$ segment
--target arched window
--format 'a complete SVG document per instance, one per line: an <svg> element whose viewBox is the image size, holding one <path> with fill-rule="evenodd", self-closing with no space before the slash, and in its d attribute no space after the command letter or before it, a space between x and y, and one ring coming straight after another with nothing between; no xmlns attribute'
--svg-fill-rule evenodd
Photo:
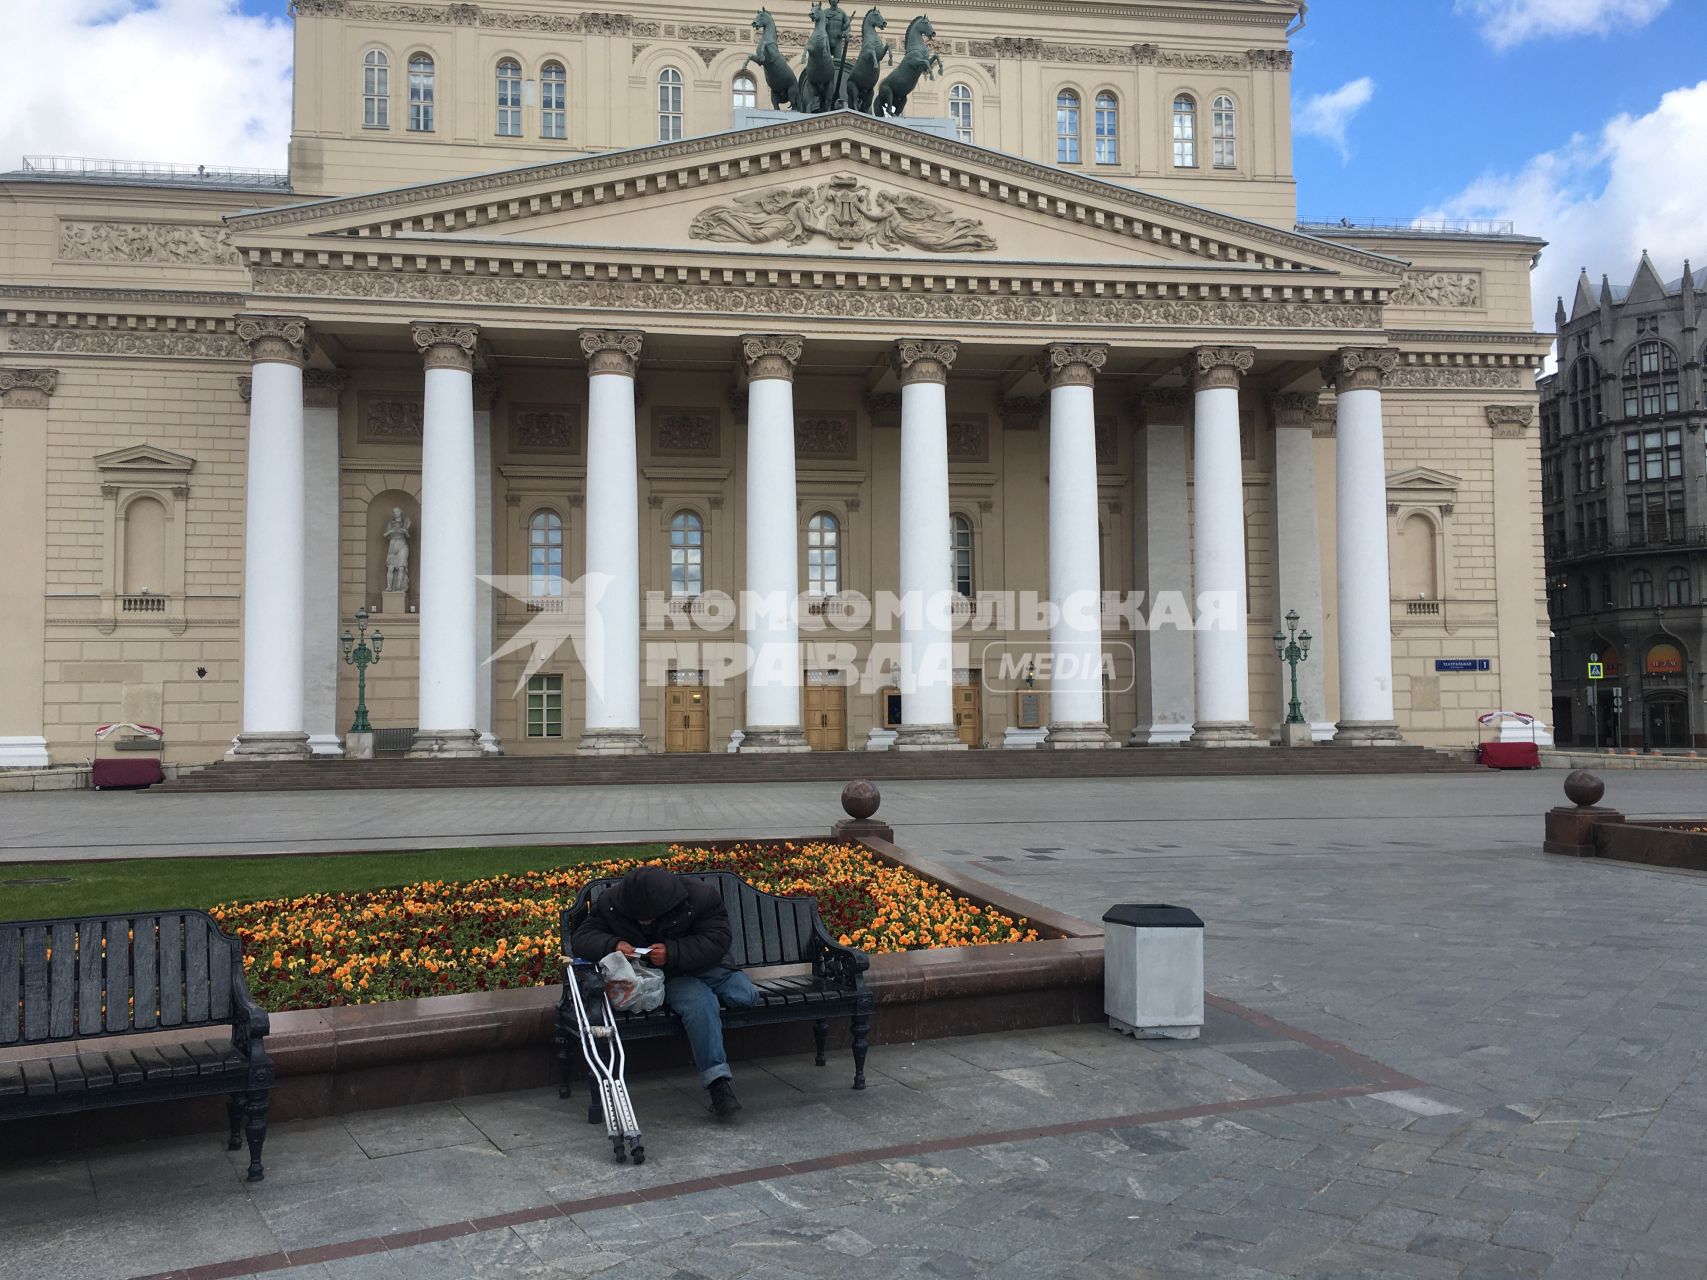
<svg viewBox="0 0 1707 1280"><path fill-rule="evenodd" d="M1610 608L1616 607L1616 602L1611 575L1603 573L1600 578L1601 590L1601 607Z"/></svg>
<svg viewBox="0 0 1707 1280"><path fill-rule="evenodd" d="M1119 113L1118 102L1113 92L1098 93L1095 106L1095 159L1098 164L1118 164L1118 149Z"/></svg>
<svg viewBox="0 0 1707 1280"><path fill-rule="evenodd" d="M1585 431L1599 425L1602 419L1599 391L1600 375L1597 362L1591 357L1581 357L1572 364L1567 381L1567 406L1566 419L1571 432Z"/></svg>
<svg viewBox="0 0 1707 1280"><path fill-rule="evenodd" d="M1174 166L1181 168L1196 167L1195 139L1196 111L1195 100L1189 95L1181 94L1173 102L1173 142Z"/></svg>
<svg viewBox="0 0 1707 1280"><path fill-rule="evenodd" d="M973 534L971 521L965 515L951 515L951 545L952 579L955 590L960 596L970 598L974 591Z"/></svg>
<svg viewBox="0 0 1707 1280"><path fill-rule="evenodd" d="M548 61L542 68L540 77L541 91L541 138L562 140L566 137L566 71L562 64Z"/></svg>
<svg viewBox="0 0 1707 1280"><path fill-rule="evenodd" d="M679 140L683 135L683 76L675 67L666 67L660 73L658 83L659 118L658 129L659 141L665 142Z"/></svg>
<svg viewBox="0 0 1707 1280"><path fill-rule="evenodd" d="M957 83L951 87L949 94L949 114L954 124L957 140L969 143L974 140L973 112L973 94L971 88L963 83Z"/></svg>
<svg viewBox="0 0 1707 1280"><path fill-rule="evenodd" d="M412 55L409 61L409 96L410 106L409 129L416 132L433 132L435 127L435 72L433 58L423 53Z"/></svg>
<svg viewBox="0 0 1707 1280"><path fill-rule="evenodd" d="M163 504L152 496L138 496L124 507L123 594L131 596L148 594L161 595L167 592L165 573L167 513Z"/></svg>
<svg viewBox="0 0 1707 1280"><path fill-rule="evenodd" d="M807 587L809 595L830 596L837 594L840 588L839 541L839 521L832 513L817 513L809 520L807 532Z"/></svg>
<svg viewBox="0 0 1707 1280"><path fill-rule="evenodd" d="M703 524L700 517L692 511L680 511L672 519L670 529L671 567L671 586L670 593L673 598L696 597L703 594Z"/></svg>
<svg viewBox="0 0 1707 1280"><path fill-rule="evenodd" d="M363 61L363 128L388 129L390 100L389 57L383 50L373 49L365 53Z"/></svg>
<svg viewBox="0 0 1707 1280"><path fill-rule="evenodd" d="M1666 602L1668 606L1689 605L1691 596L1689 572L1679 565L1668 570L1666 581Z"/></svg>
<svg viewBox="0 0 1707 1280"><path fill-rule="evenodd" d="M520 137L522 133L522 71L519 63L509 58L498 63L496 76L497 122L497 135L507 137Z"/></svg>
<svg viewBox="0 0 1707 1280"><path fill-rule="evenodd" d="M1665 413L1676 413L1679 409L1678 363L1675 351L1669 344L1655 340L1641 342L1627 355L1623 367L1623 404L1625 417L1658 417Z"/></svg>
<svg viewBox="0 0 1707 1280"><path fill-rule="evenodd" d="M545 508L533 514L529 523L529 597L556 597L562 595L563 579L563 528L561 519L556 512Z"/></svg>
<svg viewBox="0 0 1707 1280"><path fill-rule="evenodd" d="M733 106L736 110L757 108L757 88L755 78L747 73L738 74L733 83Z"/></svg>
<svg viewBox="0 0 1707 1280"><path fill-rule="evenodd" d="M1231 96L1219 95L1213 101L1212 124L1213 166L1219 169L1232 169L1237 167L1236 122L1236 109Z"/></svg>
<svg viewBox="0 0 1707 1280"><path fill-rule="evenodd" d="M1057 98L1057 159L1059 163L1080 163L1080 99L1076 92L1071 90L1061 90Z"/></svg>
<svg viewBox="0 0 1707 1280"><path fill-rule="evenodd" d="M1640 608L1651 607L1653 603L1653 587L1651 574L1646 569L1638 569L1631 574L1629 582L1629 604L1631 608Z"/></svg>

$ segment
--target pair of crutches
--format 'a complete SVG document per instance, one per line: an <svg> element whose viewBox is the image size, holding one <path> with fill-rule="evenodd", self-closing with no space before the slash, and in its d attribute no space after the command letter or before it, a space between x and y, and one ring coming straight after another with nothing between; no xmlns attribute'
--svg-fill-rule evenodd
<svg viewBox="0 0 1707 1280"><path fill-rule="evenodd" d="M613 1008L597 966L585 960L565 956L566 980L575 1011L580 1046L593 1080L587 1123L596 1123L602 1118L617 1161L632 1159L635 1164L644 1163L645 1155L640 1129L624 1077L626 1059ZM596 996L592 1013L603 1015L597 1023L589 1014L588 1004ZM583 977L590 991L582 992Z"/></svg>

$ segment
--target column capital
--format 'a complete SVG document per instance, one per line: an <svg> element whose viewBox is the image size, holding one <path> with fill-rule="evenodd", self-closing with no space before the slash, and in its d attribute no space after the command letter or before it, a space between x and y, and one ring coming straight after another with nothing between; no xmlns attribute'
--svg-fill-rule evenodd
<svg viewBox="0 0 1707 1280"><path fill-rule="evenodd" d="M1001 399L998 405L999 418L1004 430L1037 430L1048 402L1042 397L1007 396Z"/></svg>
<svg viewBox="0 0 1707 1280"><path fill-rule="evenodd" d="M917 339L896 339L892 353L892 364L901 384L926 383L946 384L948 373L958 355L959 343L951 340Z"/></svg>
<svg viewBox="0 0 1707 1280"><path fill-rule="evenodd" d="M252 402L253 384L253 377L250 373L236 377L236 389L241 400L246 404Z"/></svg>
<svg viewBox="0 0 1707 1280"><path fill-rule="evenodd" d="M240 315L236 327L238 337L248 348L252 363L285 363L301 367L305 365L312 339L308 323L303 317L255 315Z"/></svg>
<svg viewBox="0 0 1707 1280"><path fill-rule="evenodd" d="M1186 359L1183 369L1193 392L1214 389L1239 389L1242 377L1254 366L1255 352L1253 348L1238 347L1206 346L1195 348Z"/></svg>
<svg viewBox="0 0 1707 1280"><path fill-rule="evenodd" d="M1390 349L1376 348L1342 348L1329 357L1322 365L1322 378L1339 393L1356 390L1381 390L1386 380L1397 369L1398 353Z"/></svg>
<svg viewBox="0 0 1707 1280"><path fill-rule="evenodd" d="M1184 388L1169 388L1154 387L1140 390L1131 397L1130 406L1136 419L1142 426L1184 426L1191 401L1191 392Z"/></svg>
<svg viewBox="0 0 1707 1280"><path fill-rule="evenodd" d="M1276 428L1308 428L1313 426L1312 418L1318 406L1319 396L1308 393L1277 393L1269 398L1270 413Z"/></svg>
<svg viewBox="0 0 1707 1280"><path fill-rule="evenodd" d="M769 379L793 380L796 366L804 350L804 339L797 335L769 334L744 335L741 340L741 349L745 375L749 381Z"/></svg>
<svg viewBox="0 0 1707 1280"><path fill-rule="evenodd" d="M337 408L348 377L346 371L333 369L307 369L304 375L304 403L307 408Z"/></svg>
<svg viewBox="0 0 1707 1280"><path fill-rule="evenodd" d="M429 370L440 368L472 373L479 330L478 325L458 323L412 322L411 327L412 338L422 355L425 369Z"/></svg>
<svg viewBox="0 0 1707 1280"><path fill-rule="evenodd" d="M1535 412L1533 405L1487 405L1485 409L1487 423L1495 439L1522 439L1534 422Z"/></svg>
<svg viewBox="0 0 1707 1280"><path fill-rule="evenodd" d="M636 377L644 341L643 334L633 331L581 330L579 336L580 347L588 363L590 374L618 374L631 378Z"/></svg>
<svg viewBox="0 0 1707 1280"><path fill-rule="evenodd" d="M45 368L0 368L0 405L13 408L46 408L57 387L58 370Z"/></svg>
<svg viewBox="0 0 1707 1280"><path fill-rule="evenodd" d="M1093 386L1097 374L1107 364L1108 346L1101 344L1069 343L1050 343L1039 356L1038 367L1047 387L1052 390L1059 386Z"/></svg>

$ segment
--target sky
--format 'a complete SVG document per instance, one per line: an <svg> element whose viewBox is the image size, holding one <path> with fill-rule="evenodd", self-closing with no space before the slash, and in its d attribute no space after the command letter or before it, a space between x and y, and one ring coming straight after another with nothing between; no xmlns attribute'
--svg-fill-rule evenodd
<svg viewBox="0 0 1707 1280"><path fill-rule="evenodd" d="M1555 295L1571 295L1579 267L1626 284L1645 248L1668 281L1680 274L1685 256L1707 268L1707 0L1311 0L1303 29L1293 38L1295 159L1301 217L1397 221L1436 217L1512 219L1518 230L1550 241L1533 279L1537 326L1550 332ZM0 0L8 38L0 48L0 171L28 152L283 169L290 114L290 33L285 0Z"/></svg>

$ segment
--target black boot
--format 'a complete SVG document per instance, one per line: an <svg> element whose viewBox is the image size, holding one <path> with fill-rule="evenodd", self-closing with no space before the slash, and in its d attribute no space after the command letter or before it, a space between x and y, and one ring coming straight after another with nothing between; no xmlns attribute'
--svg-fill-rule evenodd
<svg viewBox="0 0 1707 1280"><path fill-rule="evenodd" d="M713 1081L708 1087L713 1113L720 1118L726 1119L741 1109L741 1105L736 1097L729 1078L725 1077Z"/></svg>

